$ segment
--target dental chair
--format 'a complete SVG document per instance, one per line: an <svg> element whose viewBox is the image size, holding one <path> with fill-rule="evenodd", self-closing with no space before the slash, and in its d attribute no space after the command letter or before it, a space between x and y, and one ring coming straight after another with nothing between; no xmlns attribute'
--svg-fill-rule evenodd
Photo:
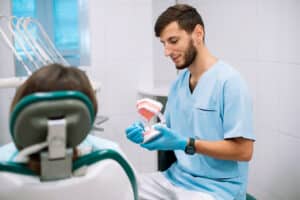
<svg viewBox="0 0 300 200"><path fill-rule="evenodd" d="M92 104L88 97L82 93L77 91L58 91L54 92L34 93L23 98L15 107L11 115L10 122L10 131L14 144L22 150L18 154L13 161L0 162L0 200L35 199L51 200L62 199L70 199L74 200L85 199L93 200L106 199L113 200L122 199L138 199L137 184L134 172L130 165L119 152L109 149L92 148L91 152L81 156L74 160L73 155L74 150L87 136L93 124L94 118L94 112ZM27 167L27 162L30 154L39 154L40 160L40 174L36 173Z"/></svg>

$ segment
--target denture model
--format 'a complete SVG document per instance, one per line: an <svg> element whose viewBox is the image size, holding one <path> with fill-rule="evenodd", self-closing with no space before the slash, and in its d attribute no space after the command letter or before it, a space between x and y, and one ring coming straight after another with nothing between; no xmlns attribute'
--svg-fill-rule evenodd
<svg viewBox="0 0 300 200"><path fill-rule="evenodd" d="M143 118L146 122L145 131L143 134L144 138L143 143L149 142L149 141L154 139L161 134L160 133L160 132L154 129L153 126L155 125L150 126L150 122L154 117L158 117L160 121L160 123L164 124L165 122L164 118L161 112L163 106L160 102L147 98L143 98L145 99L138 100L136 105L137 107L138 112Z"/></svg>

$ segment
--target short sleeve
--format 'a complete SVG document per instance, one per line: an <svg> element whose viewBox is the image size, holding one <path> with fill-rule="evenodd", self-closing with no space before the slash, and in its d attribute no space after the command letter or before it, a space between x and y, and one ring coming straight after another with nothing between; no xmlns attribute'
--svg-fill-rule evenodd
<svg viewBox="0 0 300 200"><path fill-rule="evenodd" d="M245 82L239 75L235 74L235 75L226 80L224 84L223 93L223 119L224 139L234 138L241 137L248 139L255 140L253 133L253 114L252 103L248 88L247 87Z"/></svg>

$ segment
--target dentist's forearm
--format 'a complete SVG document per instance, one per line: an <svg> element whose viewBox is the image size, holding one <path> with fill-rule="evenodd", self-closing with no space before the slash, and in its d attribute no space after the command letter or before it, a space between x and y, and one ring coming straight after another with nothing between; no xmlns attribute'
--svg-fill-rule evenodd
<svg viewBox="0 0 300 200"><path fill-rule="evenodd" d="M227 160L246 161L250 161L252 157L253 151L253 141L248 139L240 138L236 138L234 139L230 139L218 141L214 141L196 140L195 142L196 152L202 154L213 157L218 159Z"/></svg>

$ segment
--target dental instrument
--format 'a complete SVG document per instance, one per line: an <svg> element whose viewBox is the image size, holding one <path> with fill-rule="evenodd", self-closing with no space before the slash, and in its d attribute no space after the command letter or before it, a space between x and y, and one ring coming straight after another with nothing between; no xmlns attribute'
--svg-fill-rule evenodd
<svg viewBox="0 0 300 200"><path fill-rule="evenodd" d="M38 60L41 64L39 65L47 65L47 60L41 53L38 49L38 48L34 42L33 42L32 38L29 37L28 31L25 31L23 24L26 18L22 17L18 19L15 27L16 29L22 37L24 41L25 41L27 46L29 47L33 54Z"/></svg>
<svg viewBox="0 0 300 200"><path fill-rule="evenodd" d="M66 66L67 66L71 65L66 61L50 39L46 32L40 23L36 20L28 17L24 19L22 26L25 32L36 46L38 50L41 54L47 61L60 63ZM42 34L38 34L40 37L33 38L29 31L28 27L30 24L35 25L37 31L41 33ZM45 42L42 41L44 40Z"/></svg>
<svg viewBox="0 0 300 200"><path fill-rule="evenodd" d="M31 75L32 73L29 67L24 61L22 58L17 52L14 46L5 32L1 27L0 25L0 33L5 42L12 51L18 61L22 64L28 75ZM6 17L4 16L0 16L0 20Z"/></svg>
<svg viewBox="0 0 300 200"><path fill-rule="evenodd" d="M26 72L25 77L20 77L0 78L0 88L13 88L17 87L23 83L27 78L26 76L31 75L33 71L45 65L52 63L60 63L66 66L71 66L63 57L52 42L40 23L36 20L32 18L27 17L5 16L0 16L0 22L4 22L8 24L2 23L0 27L0 36L4 41L9 48L13 53L17 61L19 61L24 68ZM92 81L93 88L98 91L100 87L99 83ZM15 47L14 42L21 48L21 52ZM13 36L13 40L9 38L8 32Z"/></svg>
<svg viewBox="0 0 300 200"><path fill-rule="evenodd" d="M39 68L39 66L38 64L32 56L30 52L28 51L24 42L20 36L18 32L16 32L15 25L15 24L18 19L17 17L13 16L2 16L1 19L6 19L7 21L7 25L8 29L12 35L16 43L22 50L30 62L34 66L31 68L35 69Z"/></svg>

